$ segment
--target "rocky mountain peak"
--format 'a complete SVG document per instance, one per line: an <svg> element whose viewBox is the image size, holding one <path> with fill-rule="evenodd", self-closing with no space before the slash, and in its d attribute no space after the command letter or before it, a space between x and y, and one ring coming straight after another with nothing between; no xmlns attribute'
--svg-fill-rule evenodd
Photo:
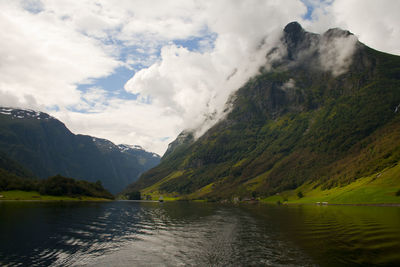
<svg viewBox="0 0 400 267"><path fill-rule="evenodd" d="M305 32L301 25L298 22L294 21L296 22L292 22L286 25L284 29L285 36L286 36L294 41L298 40L304 33Z"/></svg>
<svg viewBox="0 0 400 267"><path fill-rule="evenodd" d="M283 44L287 47L287 59L294 60L298 59L299 55L302 55L304 51L308 51L312 47L318 42L319 36L315 34L305 31L302 27L298 22L290 22L284 29L284 34L282 40Z"/></svg>

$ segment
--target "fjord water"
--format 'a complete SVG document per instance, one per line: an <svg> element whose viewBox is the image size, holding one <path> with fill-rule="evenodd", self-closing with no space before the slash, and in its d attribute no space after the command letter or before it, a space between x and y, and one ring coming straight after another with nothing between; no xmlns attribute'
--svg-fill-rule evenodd
<svg viewBox="0 0 400 267"><path fill-rule="evenodd" d="M207 203L157 203L121 201L104 203L72 202L0 202L0 266L7 266L263 266L367 266L371 265L400 266L400 207L330 206L316 206L234 205L227 205Z"/></svg>

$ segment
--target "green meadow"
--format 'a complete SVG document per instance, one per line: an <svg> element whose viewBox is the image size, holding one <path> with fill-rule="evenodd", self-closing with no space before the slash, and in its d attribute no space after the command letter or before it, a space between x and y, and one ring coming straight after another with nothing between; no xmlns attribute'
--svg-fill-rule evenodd
<svg viewBox="0 0 400 267"><path fill-rule="evenodd" d="M11 191L1 191L0 194L0 200L11 200L16 201L20 200L41 201L110 201L110 199L100 198L85 196L74 197L68 196L59 196L41 195L39 192L35 191L27 191L13 190Z"/></svg>
<svg viewBox="0 0 400 267"><path fill-rule="evenodd" d="M306 203L327 202L331 204L400 204L400 197L398 192L400 191L400 164L381 172L370 176L357 179L356 181L347 185L335 187L323 190L314 183L305 184L294 190L286 191L276 195L263 199L262 202L275 203L279 202L284 203Z"/></svg>

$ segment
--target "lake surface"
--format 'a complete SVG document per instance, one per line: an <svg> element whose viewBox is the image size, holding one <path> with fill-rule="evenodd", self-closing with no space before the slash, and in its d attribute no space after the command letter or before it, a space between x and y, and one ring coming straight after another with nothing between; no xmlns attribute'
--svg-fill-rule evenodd
<svg viewBox="0 0 400 267"><path fill-rule="evenodd" d="M105 203L21 202L0 202L0 266L7 266L368 266L372 265L385 266L400 266L400 207L328 206L284 206L243 204L238 206L207 203L153 203L122 201Z"/></svg>

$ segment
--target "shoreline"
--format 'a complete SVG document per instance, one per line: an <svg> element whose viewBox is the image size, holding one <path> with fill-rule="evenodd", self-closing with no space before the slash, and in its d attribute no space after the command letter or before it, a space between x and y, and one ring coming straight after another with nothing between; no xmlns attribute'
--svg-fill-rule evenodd
<svg viewBox="0 0 400 267"><path fill-rule="evenodd" d="M271 202L259 202L263 204L274 205L304 205L323 206L373 206L392 207L400 207L400 203L329 203L325 204L307 203L283 203L279 204Z"/></svg>
<svg viewBox="0 0 400 267"><path fill-rule="evenodd" d="M189 200L182 200L176 199L178 200L167 200L163 202L188 202L197 203L201 202L204 203L227 204L240 205L244 204L249 205L254 205L261 204L282 206L289 205L304 205L311 206L309 205L318 206L370 206L393 207L400 207L400 203L329 203L325 204L307 203L285 202L279 204L275 202L266 202L261 200L255 201L243 201L235 202L213 201L195 200L197 199ZM149 203L163 203L156 200L126 200L118 199L114 201L121 201Z"/></svg>
<svg viewBox="0 0 400 267"><path fill-rule="evenodd" d="M3 202L111 202L115 201L124 202L152 203L175 202L194 202L215 203L219 204L250 205L262 204L271 205L283 206L287 205L301 205L328 206L365 206L388 207L400 207L400 203L351 203L309 202L285 202L265 201L261 200L243 201L234 202L223 200L225 201L211 201L191 199L180 200L180 199L169 200L165 200L161 202L157 200L136 200L114 199L99 198L86 196L75 197L67 196L33 195L26 195L25 197L20 195L21 196L8 197L4 197L0 198L0 203Z"/></svg>
<svg viewBox="0 0 400 267"><path fill-rule="evenodd" d="M116 200L102 199L3 199L5 200L0 200L0 204L2 202L111 202Z"/></svg>
<svg viewBox="0 0 400 267"><path fill-rule="evenodd" d="M29 191L13 190L8 191L0 191L0 202L7 201L18 201L41 202L80 202L78 201L87 202L91 201L94 202L101 202L112 201L115 199L110 199L99 197L94 197L82 195L72 196L66 196L68 195L63 196L43 195L40 194L36 191Z"/></svg>

